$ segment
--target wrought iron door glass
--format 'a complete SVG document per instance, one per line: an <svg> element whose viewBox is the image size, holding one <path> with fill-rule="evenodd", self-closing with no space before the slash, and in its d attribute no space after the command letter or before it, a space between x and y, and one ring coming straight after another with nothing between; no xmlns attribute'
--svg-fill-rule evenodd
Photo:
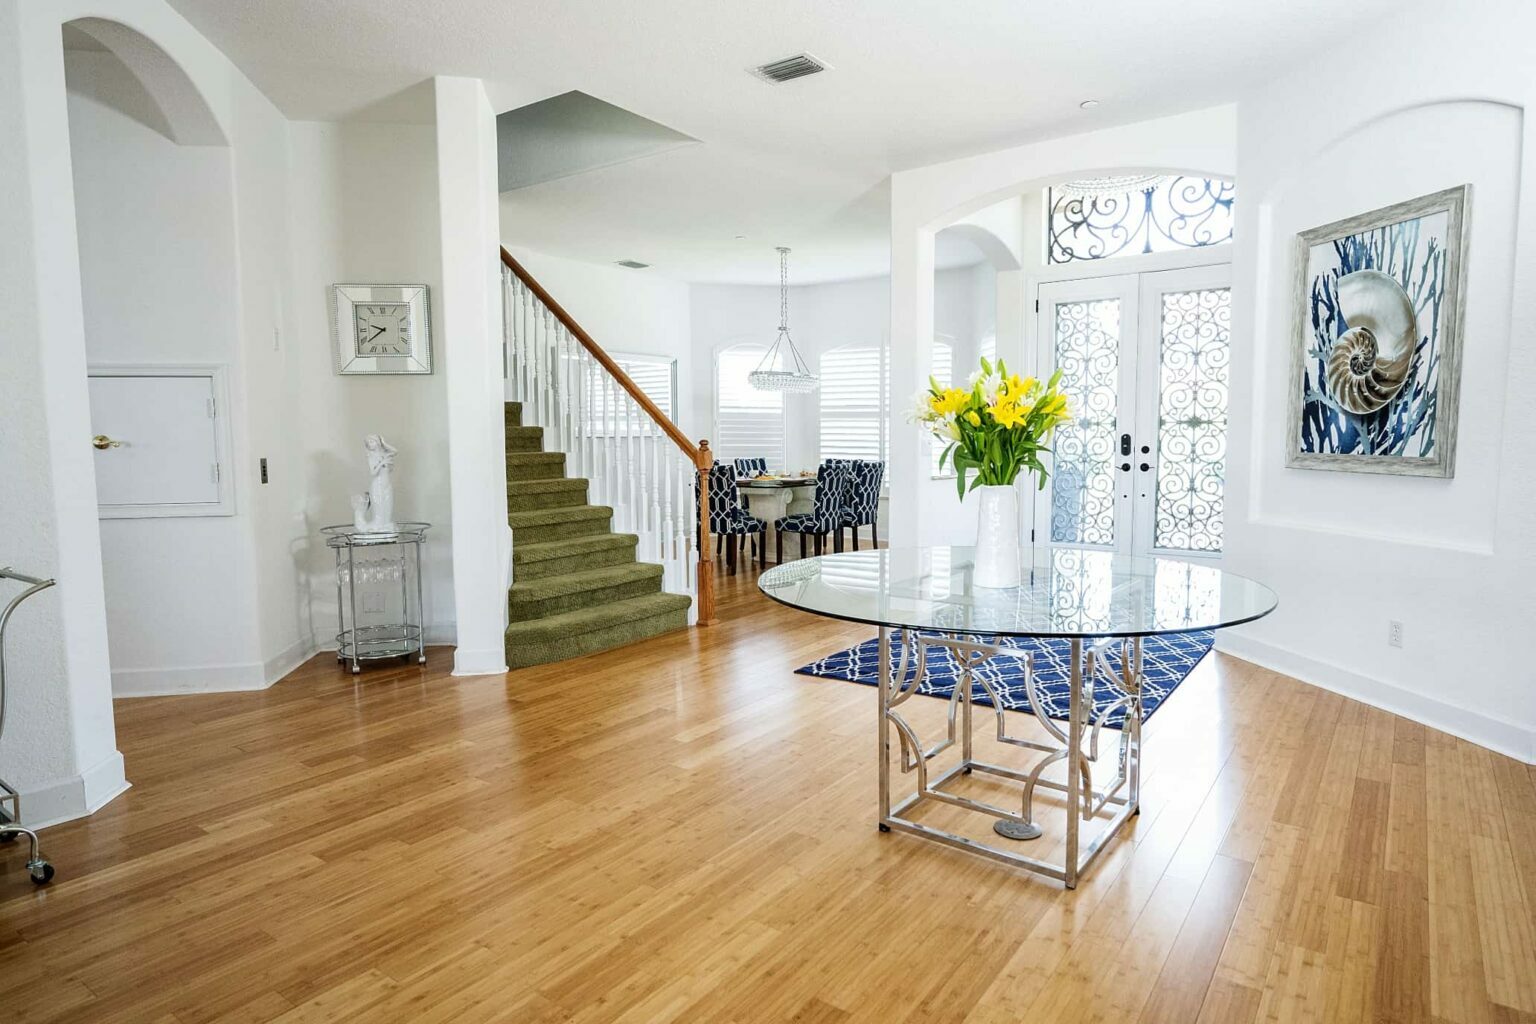
<svg viewBox="0 0 1536 1024"><path fill-rule="evenodd" d="M1162 296L1158 386L1159 409L1154 544L1157 549L1215 553L1222 550L1227 426L1228 420L1231 299L1229 287L1163 292Z"/></svg>
<svg viewBox="0 0 1536 1024"><path fill-rule="evenodd" d="M1053 444L1054 462L1051 478L1051 541L1060 543L1110 546L1115 543L1115 443L1119 428L1119 350L1123 312L1118 298L1060 302L1054 306L1055 366L1062 371L1060 386L1070 405L1074 419L1056 431Z"/></svg>

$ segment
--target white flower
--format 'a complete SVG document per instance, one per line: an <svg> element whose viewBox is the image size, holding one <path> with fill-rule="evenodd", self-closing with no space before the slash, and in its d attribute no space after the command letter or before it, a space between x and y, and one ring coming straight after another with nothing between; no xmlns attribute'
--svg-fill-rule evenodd
<svg viewBox="0 0 1536 1024"><path fill-rule="evenodd" d="M979 367L968 379L968 388L974 389L979 382L982 387L982 393L987 405L991 405L996 403L1002 384L1002 377L999 373L985 374Z"/></svg>
<svg viewBox="0 0 1536 1024"><path fill-rule="evenodd" d="M929 403L930 395L926 389L921 389L914 394L906 419L910 423L927 423L932 422L934 416Z"/></svg>

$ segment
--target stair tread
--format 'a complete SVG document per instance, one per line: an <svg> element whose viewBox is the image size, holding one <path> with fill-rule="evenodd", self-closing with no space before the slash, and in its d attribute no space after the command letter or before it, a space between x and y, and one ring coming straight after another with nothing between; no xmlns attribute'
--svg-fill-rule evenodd
<svg viewBox="0 0 1536 1024"><path fill-rule="evenodd" d="M532 562L558 558L611 548L634 547L638 544L638 536L634 534L616 533L606 533L554 540L515 544L513 553L514 563Z"/></svg>
<svg viewBox="0 0 1536 1024"><path fill-rule="evenodd" d="M509 524L514 528L607 519L611 518L613 511L611 507L580 504L553 508L513 511L508 513Z"/></svg>
<svg viewBox="0 0 1536 1024"><path fill-rule="evenodd" d="M510 451L505 453L505 458L509 461L528 463L564 461L565 453L558 451Z"/></svg>
<svg viewBox="0 0 1536 1024"><path fill-rule="evenodd" d="M523 481L517 481L509 482L508 488L509 492L514 491L521 493L545 493L563 491L582 491L589 482L584 478L562 477L553 477Z"/></svg>
<svg viewBox="0 0 1536 1024"><path fill-rule="evenodd" d="M691 597L661 592L540 618L514 622L506 629L506 639L512 641L544 635L565 635L588 632L610 626L625 626L646 619L686 610L691 604Z"/></svg>
<svg viewBox="0 0 1536 1024"><path fill-rule="evenodd" d="M514 583L510 589L511 599L515 602L534 602L585 590L594 590L647 579L660 579L663 574L663 567L653 563L634 562L619 565L602 567Z"/></svg>

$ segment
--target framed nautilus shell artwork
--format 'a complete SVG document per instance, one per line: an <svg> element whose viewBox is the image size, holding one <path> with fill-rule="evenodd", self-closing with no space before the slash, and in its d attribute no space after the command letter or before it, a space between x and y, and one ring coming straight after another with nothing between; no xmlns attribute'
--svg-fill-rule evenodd
<svg viewBox="0 0 1536 1024"><path fill-rule="evenodd" d="M1459 186L1300 233L1296 256L1296 325L1293 347L1287 466L1302 468L1444 477L1453 476L1463 324L1470 186Z"/></svg>

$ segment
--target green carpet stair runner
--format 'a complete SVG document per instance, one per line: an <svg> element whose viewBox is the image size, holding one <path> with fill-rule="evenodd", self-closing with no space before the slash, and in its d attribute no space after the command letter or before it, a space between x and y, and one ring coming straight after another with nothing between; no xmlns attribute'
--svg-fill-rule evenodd
<svg viewBox="0 0 1536 1024"><path fill-rule="evenodd" d="M509 522L514 532L514 583L509 592L510 625L504 641L510 669L547 663L622 646L686 626L690 597L662 592L662 566L636 561L637 536L611 531L612 508L587 504L588 481L565 477L565 454L543 451L543 428L521 425L521 403L507 402L506 407L506 460Z"/></svg>

